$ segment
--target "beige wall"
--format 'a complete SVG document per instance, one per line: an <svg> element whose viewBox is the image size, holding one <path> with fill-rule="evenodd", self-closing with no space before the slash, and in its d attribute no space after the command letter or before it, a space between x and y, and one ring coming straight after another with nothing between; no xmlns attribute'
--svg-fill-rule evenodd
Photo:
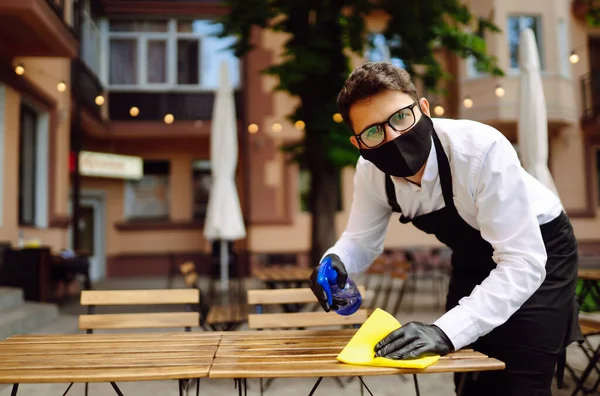
<svg viewBox="0 0 600 396"><path fill-rule="evenodd" d="M516 0L471 0L470 4L475 15L488 17L493 15L496 23L502 29L506 29L508 15L512 13L542 15L543 53L546 70L544 81L551 130L558 130L550 139L551 165L561 199L568 210L584 209L587 189L583 151L585 145L579 125L580 108L579 99L579 77L588 70L586 49L579 49L581 60L578 65L573 65L571 79L556 75L559 68L557 26L559 17L570 23L570 50L585 44L587 32L583 26L570 16L569 2L560 0L534 0L527 2ZM282 192L289 183L292 209L294 214L292 224L278 225L254 225L249 231L249 250L265 252L295 252L308 250L310 243L310 215L299 211L299 196L297 188L297 167L284 164L283 158L277 158L269 165L270 169L252 169L258 172L270 172L274 175L273 182ZM453 94L460 104L464 95L471 95L475 103L472 109L459 108L459 117L476 119L483 117L480 121L507 126L507 130L515 131L518 114L518 76L509 74L504 79L485 78L467 79L464 62L460 61L458 80L458 91ZM265 119L260 129L266 132L263 139L270 139L280 144L285 140L298 138L302 134L284 119L295 106L295 100L283 93L273 93L273 114ZM417 245L432 246L440 244L436 239L417 230L413 226L400 224L395 214L390 222L385 242L386 248L404 247ZM336 232L339 236L346 225L348 213L352 200L353 176L354 170L350 167L343 172L343 211L336 217ZM588 219L572 219L579 240L600 240L600 216ZM488 40L488 50L497 56L501 67L506 70L509 64L508 40L505 34L497 34ZM263 31L261 44L272 52L275 60L279 59L284 35ZM383 18L379 16L371 19L367 24L370 30L378 32L384 25ZM506 97L497 99L493 91L499 82L506 88ZM277 135L271 133L271 124L276 121L282 123L284 129ZM269 90L275 85L271 77L263 77L263 90ZM354 54L352 58L354 67L362 63L362 59ZM291 180L285 180L285 167L291 167Z"/></svg>
<svg viewBox="0 0 600 396"><path fill-rule="evenodd" d="M54 192L53 199L49 200L54 206L48 208L48 214L67 215L68 211L68 198L69 184L68 167L70 123L70 60L57 58L20 58L13 60L15 64L22 63L25 67L25 75L19 78L24 78L33 83L36 87L55 101L58 112L54 139L48 139L50 144L53 140L55 145L49 148L55 161L53 187L48 190ZM3 223L0 229L0 238L16 244L18 240L19 227L18 220L18 194L20 105L22 94L6 85L4 161L3 168L4 175L3 196ZM35 228L22 228L25 233L25 238L40 238L42 243L55 249L67 247L67 233L66 229L52 228L43 229ZM69 88L63 93L57 91L56 86L59 81L64 81ZM38 107L39 111L44 112L46 110Z"/></svg>

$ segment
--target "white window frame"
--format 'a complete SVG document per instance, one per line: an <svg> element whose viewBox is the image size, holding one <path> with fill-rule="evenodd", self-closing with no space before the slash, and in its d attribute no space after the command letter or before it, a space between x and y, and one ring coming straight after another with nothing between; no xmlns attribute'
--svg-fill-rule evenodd
<svg viewBox="0 0 600 396"><path fill-rule="evenodd" d="M558 25L557 33L558 37L557 36L559 55L559 60L558 71L560 75L566 78L571 78L571 64L569 60L570 53L569 48L569 28L570 30L569 22L569 18L559 18Z"/></svg>
<svg viewBox="0 0 600 396"><path fill-rule="evenodd" d="M510 74L519 74L520 72L518 65L516 68L512 66L512 61L510 51L510 34L508 31L508 20L511 18L519 18L519 39L520 37L520 32L525 26L523 20L525 17L535 18L536 20L537 31L534 31L534 35L537 43L541 67L541 72L545 74L547 67L545 60L545 55L543 35L543 28L542 24L543 22L542 15L538 14L509 14L506 19L507 33L508 62L508 66L507 68Z"/></svg>
<svg viewBox="0 0 600 396"><path fill-rule="evenodd" d="M177 32L178 21L185 19L168 19L167 32L110 32L110 19L103 18L100 22L101 40L101 53L106 55L102 57L101 74L101 81L110 91L119 92L144 91L148 92L161 92L167 90L181 92L213 92L215 88L206 87L203 80L203 67L202 60L203 39L210 36L192 32ZM138 80L136 84L110 84L110 39L134 39L137 43L137 76ZM177 79L177 43L178 39L190 39L197 40L199 45L198 58L198 84L178 84ZM148 40L155 40L166 41L166 83L148 83L147 78L148 65L147 58Z"/></svg>

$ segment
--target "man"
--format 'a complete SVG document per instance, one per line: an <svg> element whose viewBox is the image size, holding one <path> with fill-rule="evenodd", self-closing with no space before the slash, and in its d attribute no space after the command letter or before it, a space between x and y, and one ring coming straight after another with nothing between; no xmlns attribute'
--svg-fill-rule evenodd
<svg viewBox="0 0 600 396"><path fill-rule="evenodd" d="M420 230L435 236L452 250L452 272L446 304L447 312L432 324L413 322L407 323L380 341L375 348L376 355L396 359L414 358L429 353L444 355L469 345L478 351L506 362L506 370L481 373L465 382L464 395L551 395L550 387L556 364L564 355L565 346L580 337L575 299L577 272L577 245L570 222L558 198L548 189L523 170L513 147L502 134L490 126L468 120L431 119L428 100L419 97L407 71L382 62L364 64L350 75L338 97L338 108L354 134L349 140L361 153L354 181L354 197L346 230L324 257L330 257L343 285L348 274L364 271L383 250L383 243L391 212L399 212L401 223L411 223ZM330 310L325 291L316 281L317 268L311 277L311 287L326 312Z"/></svg>

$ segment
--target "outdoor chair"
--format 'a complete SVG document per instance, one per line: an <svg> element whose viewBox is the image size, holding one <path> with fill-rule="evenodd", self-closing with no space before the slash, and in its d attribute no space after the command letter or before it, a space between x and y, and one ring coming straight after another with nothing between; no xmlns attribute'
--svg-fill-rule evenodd
<svg viewBox="0 0 600 396"><path fill-rule="evenodd" d="M167 290L103 290L81 291L80 305L88 307L88 313L79 316L78 321L79 329L91 334L96 330L152 329L182 328L189 333L193 327L198 327L200 323L200 315L196 307L200 305L200 295L199 290L191 289L169 289ZM138 306L151 305L184 305L184 312L134 313L102 314L96 313L96 307L103 306L131 306ZM179 380L180 393L184 390L188 393L190 380ZM200 378L196 382L196 394L198 395ZM88 395L88 383L85 383L85 395ZM114 389L119 389L115 383L111 383Z"/></svg>
<svg viewBox="0 0 600 396"><path fill-rule="evenodd" d="M583 395L593 394L597 394L598 387L600 386L600 369L599 365L600 359L600 344L598 347L594 347L590 341L590 337L600 335L600 321L589 319L580 318L579 322L584 338L584 342L578 344L581 349L588 359L588 363L581 376L577 375L571 366L565 363L565 367L575 379L576 387L572 395L574 396L582 392ZM595 369L599 377L591 388L585 387L585 383Z"/></svg>

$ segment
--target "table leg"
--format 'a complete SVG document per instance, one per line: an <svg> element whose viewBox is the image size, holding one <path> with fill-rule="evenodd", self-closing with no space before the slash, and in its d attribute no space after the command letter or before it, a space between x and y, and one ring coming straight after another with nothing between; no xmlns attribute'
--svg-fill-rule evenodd
<svg viewBox="0 0 600 396"><path fill-rule="evenodd" d="M363 380L361 376L358 376L359 379L361 383L361 395L363 392L362 393L363 386L365 390L366 389L369 394L369 395L373 396L373 394Z"/></svg>
<svg viewBox="0 0 600 396"><path fill-rule="evenodd" d="M318 387L323 378L324 377L319 377L315 384L311 390L308 396L312 396Z"/></svg>
<svg viewBox="0 0 600 396"><path fill-rule="evenodd" d="M462 396L462 395L464 391L467 379L468 373L462 373L457 392L457 396Z"/></svg>
<svg viewBox="0 0 600 396"><path fill-rule="evenodd" d="M200 378L197 378L197 383L196 396L199 396L200 384Z"/></svg>
<svg viewBox="0 0 600 396"><path fill-rule="evenodd" d="M183 396L183 389L184 387L183 380L179 379L178 381L179 395L179 396Z"/></svg>
<svg viewBox="0 0 600 396"><path fill-rule="evenodd" d="M110 382L111 385L117 394L119 396L124 396L123 394L115 382Z"/></svg>
<svg viewBox="0 0 600 396"><path fill-rule="evenodd" d="M18 391L19 384L14 384L11 392L11 396L16 396Z"/></svg>
<svg viewBox="0 0 600 396"><path fill-rule="evenodd" d="M63 394L63 396L66 396L69 391L73 385L73 383L71 383L68 387Z"/></svg>
<svg viewBox="0 0 600 396"><path fill-rule="evenodd" d="M418 382L417 375L415 374L413 374L413 379L415 387L416 395L416 396L420 396L420 392Z"/></svg>

